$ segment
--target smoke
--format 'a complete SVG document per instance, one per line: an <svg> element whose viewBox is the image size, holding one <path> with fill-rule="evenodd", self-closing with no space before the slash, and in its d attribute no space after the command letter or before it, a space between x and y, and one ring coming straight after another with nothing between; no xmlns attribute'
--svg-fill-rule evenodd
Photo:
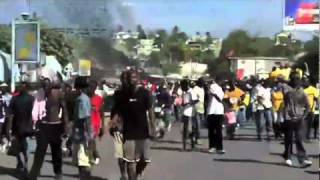
<svg viewBox="0 0 320 180"><path fill-rule="evenodd" d="M40 16L42 20L52 27L61 27L84 28L102 28L111 29L119 25L121 25L126 28L131 28L135 26L135 20L133 11L131 5L123 0L29 0L30 4L27 0L0 0L0 9L1 21L7 21L6 23L19 16L21 13L29 10L29 4L31 12L36 12Z"/></svg>

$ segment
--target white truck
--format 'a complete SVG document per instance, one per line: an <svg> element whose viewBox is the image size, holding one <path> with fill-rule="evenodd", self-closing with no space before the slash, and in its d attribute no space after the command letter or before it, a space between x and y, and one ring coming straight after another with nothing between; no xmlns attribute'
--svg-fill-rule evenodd
<svg viewBox="0 0 320 180"><path fill-rule="evenodd" d="M230 70L236 74L238 79L242 80L246 77L254 76L258 76L261 78L267 78L269 77L269 73L271 72L273 67L279 67L282 65L287 65L285 64L292 65L294 61L290 61L288 58L280 57L229 57L230 63Z"/></svg>

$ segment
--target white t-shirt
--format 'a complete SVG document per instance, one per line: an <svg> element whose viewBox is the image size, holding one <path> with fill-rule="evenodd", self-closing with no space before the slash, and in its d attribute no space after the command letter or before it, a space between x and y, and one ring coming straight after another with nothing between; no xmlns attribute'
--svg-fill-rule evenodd
<svg viewBox="0 0 320 180"><path fill-rule="evenodd" d="M210 97L210 103L208 107L208 115L213 115L211 114L218 115L223 115L224 113L224 107L222 103L223 102L220 102L212 95ZM222 89L218 84L215 83L210 85L210 89L209 90L210 94L213 94L217 95L220 100L222 101L223 97L224 97L224 93Z"/></svg>
<svg viewBox="0 0 320 180"><path fill-rule="evenodd" d="M271 88L265 88L261 86L256 90L258 90L257 93L257 97L261 97L262 99L262 104L258 103L257 108L258 110L262 110L266 108L272 108L271 93Z"/></svg>
<svg viewBox="0 0 320 180"><path fill-rule="evenodd" d="M188 92L183 92L182 96L183 102L183 104L188 104L184 106L183 109L183 115L188 117L192 117L194 113L194 106L190 104L193 99L192 94L192 90L190 89L189 88Z"/></svg>
<svg viewBox="0 0 320 180"><path fill-rule="evenodd" d="M193 91L196 96L197 100L199 100L199 101L196 105L196 111L199 113L203 114L204 112L204 102L205 94L204 89L199 87L200 86L195 86L193 89Z"/></svg>

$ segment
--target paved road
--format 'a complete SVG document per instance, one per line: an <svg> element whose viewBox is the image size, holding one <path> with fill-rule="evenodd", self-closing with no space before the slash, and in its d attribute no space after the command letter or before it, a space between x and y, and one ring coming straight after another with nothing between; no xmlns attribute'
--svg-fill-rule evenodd
<svg viewBox="0 0 320 180"><path fill-rule="evenodd" d="M195 152L181 152L181 138L179 126L176 124L170 134L163 140L152 145L152 164L148 169L146 175L146 180L272 180L318 180L319 178L317 171L319 167L319 141L306 145L308 153L312 156L313 166L306 169L289 168L283 165L283 161L280 155L283 150L283 146L279 141L267 142L259 142L255 141L254 132L254 128L249 126L237 132L239 140L233 141L225 141L225 148L227 152L225 155L214 155L206 153L207 141L203 139L203 145L198 148ZM113 157L113 147L111 139L107 137L98 143L102 159L101 164L94 168L93 174L97 180L118 180L119 176L116 161ZM15 159L4 154L0 154L0 180L15 180L16 173L14 173ZM64 174L64 180L72 180L77 179L77 169L72 166L69 159L65 159L63 168ZM42 169L42 176L38 179L43 180L53 179L53 174L50 162L51 157L47 156L47 160ZM206 135L205 130L201 134Z"/></svg>

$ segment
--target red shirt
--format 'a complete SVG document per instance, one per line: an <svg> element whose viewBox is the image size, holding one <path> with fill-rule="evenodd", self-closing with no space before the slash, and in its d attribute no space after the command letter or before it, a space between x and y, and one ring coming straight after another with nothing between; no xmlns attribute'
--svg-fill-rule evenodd
<svg viewBox="0 0 320 180"><path fill-rule="evenodd" d="M91 118L92 124L94 135L97 136L99 135L102 124L101 113L100 111L103 105L103 101L102 97L101 97L97 95L93 95L95 96L91 97L91 107L92 105Z"/></svg>

